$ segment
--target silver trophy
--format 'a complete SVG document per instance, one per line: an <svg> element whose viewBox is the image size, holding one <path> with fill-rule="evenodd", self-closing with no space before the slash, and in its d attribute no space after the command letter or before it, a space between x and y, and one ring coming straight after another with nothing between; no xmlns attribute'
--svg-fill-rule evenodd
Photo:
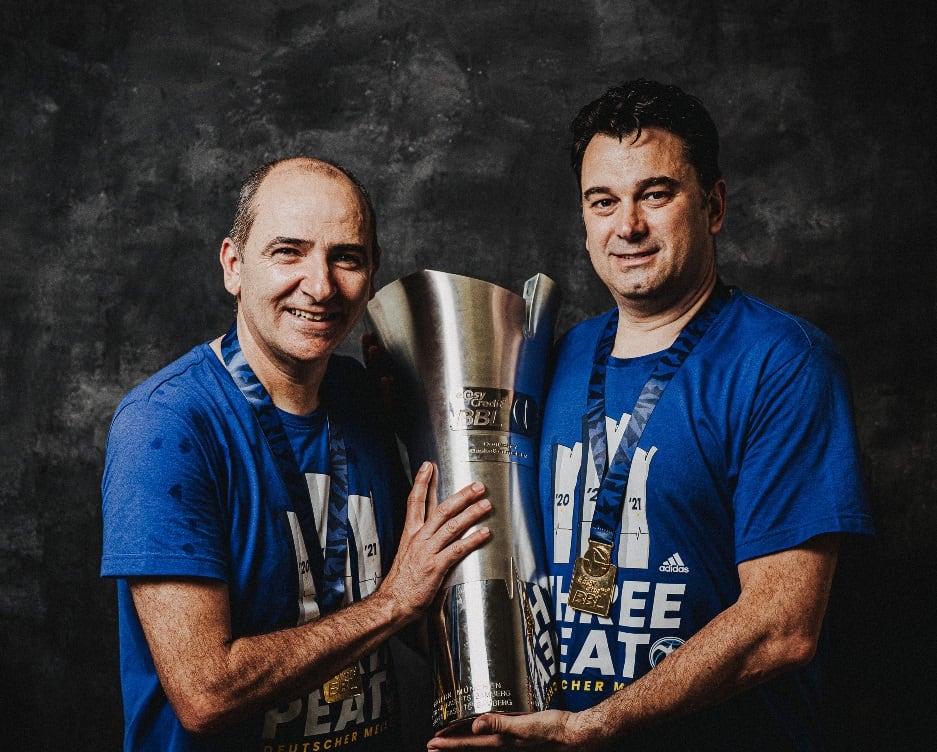
<svg viewBox="0 0 937 752"><path fill-rule="evenodd" d="M420 271L380 289L368 308L368 322L392 361L396 396L401 406L398 431L414 474L425 459L438 464L438 498L447 496L475 479L484 482L494 510L483 523L491 528L492 538L451 571L428 621L434 657L434 730L450 730L484 712L530 712L545 709L556 686L556 651L537 484L538 435L545 388L545 377L559 301L559 289L541 273L526 282L523 297L482 280L434 271Z"/></svg>

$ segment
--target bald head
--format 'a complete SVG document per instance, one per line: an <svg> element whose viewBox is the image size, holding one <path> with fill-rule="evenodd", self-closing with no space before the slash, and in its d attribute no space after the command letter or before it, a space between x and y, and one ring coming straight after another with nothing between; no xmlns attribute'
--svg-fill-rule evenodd
<svg viewBox="0 0 937 752"><path fill-rule="evenodd" d="M324 160L307 157L292 157L271 161L253 170L241 184L235 217L229 235L238 249L242 249L247 241L256 216L257 207L256 196L258 189L271 172L280 169L302 169L346 181L351 185L359 200L370 227L370 249L373 259L379 256L379 248L377 236L376 216L368 192L361 182L349 171L333 163Z"/></svg>

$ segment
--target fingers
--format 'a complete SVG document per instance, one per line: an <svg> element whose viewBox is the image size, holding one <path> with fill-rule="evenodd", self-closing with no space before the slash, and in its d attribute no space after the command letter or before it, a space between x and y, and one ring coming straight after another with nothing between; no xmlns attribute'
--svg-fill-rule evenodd
<svg viewBox="0 0 937 752"><path fill-rule="evenodd" d="M465 487L438 504L431 505L431 511L427 515L427 496L434 496L435 468L432 463L426 462L418 469L407 503L405 525L393 566L385 579L383 587L402 608L403 618L416 617L430 606L449 570L469 554L484 544L492 535L487 527L478 525L491 510L491 502L483 497L485 490L484 485L476 482Z"/></svg>
<svg viewBox="0 0 937 752"><path fill-rule="evenodd" d="M368 376L378 391L383 407L392 426L396 424L398 417L397 396L395 392L395 385L391 360L386 351L381 345L377 334L373 332L366 332L360 336L360 342L363 359Z"/></svg>
<svg viewBox="0 0 937 752"><path fill-rule="evenodd" d="M484 525L466 534L467 530L481 521L490 512L491 504L488 499L481 499L454 517L447 519L441 527L434 533L433 538L440 547L439 554L450 567L481 546L490 536L490 529Z"/></svg>
<svg viewBox="0 0 937 752"><path fill-rule="evenodd" d="M442 539L448 543L460 535L491 509L490 501L484 500L473 506L472 502L478 500L485 492L485 485L477 481L466 486L439 503L430 505L432 509L427 516L427 500L435 498L435 490L437 477L434 464L424 461L415 477L413 486L407 500L406 525L415 533L419 528L425 536L433 536L445 527Z"/></svg>
<svg viewBox="0 0 937 752"><path fill-rule="evenodd" d="M372 364L381 356L382 352L377 335L373 332L366 332L361 335L359 339L363 357L366 367Z"/></svg>
<svg viewBox="0 0 937 752"><path fill-rule="evenodd" d="M483 714L473 721L470 734L464 735L457 734L436 736L429 741L427 750L464 750L518 748L534 751L547 750L554 752L593 749L595 745L570 738L564 732L566 724L572 716L565 712L549 710L536 713L513 715L494 713Z"/></svg>
<svg viewBox="0 0 937 752"><path fill-rule="evenodd" d="M473 512L472 502L479 500L485 492L485 486L481 483L476 481L456 492L434 506L427 517L424 527L428 534L433 535L445 527L450 535L455 534L455 528L461 525L461 521L470 516L482 516ZM474 506L477 507L484 502L484 511L487 512L491 506L487 499L483 499ZM470 511L469 515L465 516L465 510Z"/></svg>
<svg viewBox="0 0 937 752"><path fill-rule="evenodd" d="M513 745L513 739L494 732L483 719L489 717L483 715L476 719L472 724L470 732L438 735L431 739L427 745L428 752L438 752L442 750L467 750L500 749Z"/></svg>
<svg viewBox="0 0 937 752"><path fill-rule="evenodd" d="M427 496L434 473L434 465L429 462L423 462L414 478L414 482L407 499L407 506L405 524L410 531L416 531L423 525L425 518Z"/></svg>

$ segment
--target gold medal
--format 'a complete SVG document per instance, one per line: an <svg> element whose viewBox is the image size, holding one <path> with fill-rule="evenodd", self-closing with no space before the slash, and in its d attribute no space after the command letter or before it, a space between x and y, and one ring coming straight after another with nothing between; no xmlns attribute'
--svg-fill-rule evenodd
<svg viewBox="0 0 937 752"><path fill-rule="evenodd" d="M323 685L322 694L325 701L330 704L348 699L362 694L362 681L357 662L343 670Z"/></svg>
<svg viewBox="0 0 937 752"><path fill-rule="evenodd" d="M577 558L574 564L574 570L567 603L574 609L606 618L609 614L617 575L617 567L611 564L612 545L603 543L590 539L588 548L584 556Z"/></svg>

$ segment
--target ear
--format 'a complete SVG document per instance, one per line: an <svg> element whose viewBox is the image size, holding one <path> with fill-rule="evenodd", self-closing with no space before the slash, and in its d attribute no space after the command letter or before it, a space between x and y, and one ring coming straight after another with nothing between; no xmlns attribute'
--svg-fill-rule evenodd
<svg viewBox="0 0 937 752"><path fill-rule="evenodd" d="M241 260L239 251L235 243L230 237L226 237L222 244L220 252L220 261L223 271L225 289L235 297L239 297L241 284L240 277L240 268Z"/></svg>
<svg viewBox="0 0 937 752"><path fill-rule="evenodd" d="M714 236L719 233L723 225L726 209L726 202L727 186L725 180L721 179L716 182L706 198L706 204L708 216L710 234Z"/></svg>

